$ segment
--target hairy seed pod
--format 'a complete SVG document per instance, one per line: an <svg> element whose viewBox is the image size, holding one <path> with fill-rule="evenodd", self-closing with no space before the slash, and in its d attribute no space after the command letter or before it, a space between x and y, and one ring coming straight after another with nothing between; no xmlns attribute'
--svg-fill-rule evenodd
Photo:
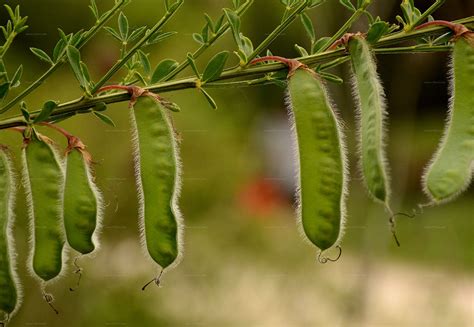
<svg viewBox="0 0 474 327"><path fill-rule="evenodd" d="M181 216L177 204L180 188L180 168L178 156L178 150L173 129L170 118L164 108L154 97L145 95L138 98L131 112L132 129L135 142L135 166L137 187L139 196L139 213L141 224L142 243L147 250L152 259L164 269L176 263L181 251L181 231L180 226Z"/></svg>
<svg viewBox="0 0 474 327"><path fill-rule="evenodd" d="M288 82L289 106L290 117L292 117L298 153L299 167L299 214L304 232L312 243L322 250L327 249L340 242L345 214L345 194L347 179L345 163L345 152L340 125L332 104L321 80L310 70L304 67L299 68L290 75Z"/></svg>
<svg viewBox="0 0 474 327"><path fill-rule="evenodd" d="M372 53L368 44L364 37L355 35L348 41L348 48L352 61L354 94L357 99L358 105L358 118L360 165L363 179L371 197L389 206L389 199L390 195L387 162L384 149L384 122L386 114L386 109L384 91L378 76L375 62Z"/></svg>
<svg viewBox="0 0 474 327"><path fill-rule="evenodd" d="M63 203L64 213L64 225L68 244L75 250L82 254L89 254L95 250L97 241L95 234L98 224L100 225L102 214L102 201L101 196L95 184L91 167L91 156L85 149L83 143L76 138L72 137L73 144L70 143L67 152L66 170L65 179Z"/></svg>
<svg viewBox="0 0 474 327"><path fill-rule="evenodd" d="M6 147L0 145L0 312L10 316L14 313L18 305L19 299L18 289L19 285L15 272L15 259L12 229L14 218L15 186L15 180L11 166L10 155Z"/></svg>
<svg viewBox="0 0 474 327"><path fill-rule="evenodd" d="M423 189L433 203L440 203L449 201L453 199L467 188L472 178L474 167L474 99L473 95L474 85L474 43L470 43L468 39L461 37L455 43L452 56L451 89L451 95L448 118L444 134L437 151L426 170L423 179Z"/></svg>
<svg viewBox="0 0 474 327"><path fill-rule="evenodd" d="M62 195L63 173L56 151L52 146L52 141L32 130L31 138L25 139L25 145L23 151L24 175L24 186L27 198L30 223L32 227L33 254L32 259L32 267L35 274L42 280L46 282L54 278L60 274L62 267L62 257L65 240L62 228L62 212L60 204Z"/></svg>

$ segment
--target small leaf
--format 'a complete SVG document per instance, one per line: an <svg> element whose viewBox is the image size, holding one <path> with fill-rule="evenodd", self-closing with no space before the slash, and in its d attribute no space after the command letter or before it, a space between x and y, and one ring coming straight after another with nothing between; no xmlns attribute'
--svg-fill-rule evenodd
<svg viewBox="0 0 474 327"><path fill-rule="evenodd" d="M113 127L117 127L116 126L112 119L106 115L96 111L94 111L93 114L99 119L106 124Z"/></svg>
<svg viewBox="0 0 474 327"><path fill-rule="evenodd" d="M352 3L351 0L339 0L340 4L347 8L349 10L355 12L356 10L356 9Z"/></svg>
<svg viewBox="0 0 474 327"><path fill-rule="evenodd" d="M81 58L79 50L78 50L74 47L70 45L66 47L67 51L67 54L69 62L74 73L76 78L79 82L84 91L88 92L88 82L85 76L84 77L84 72L81 63Z"/></svg>
<svg viewBox="0 0 474 327"><path fill-rule="evenodd" d="M139 55L140 62L143 68L144 73L147 75L149 75L151 71L151 65L149 60L148 55L141 50L138 51L138 57Z"/></svg>
<svg viewBox="0 0 474 327"><path fill-rule="evenodd" d="M122 13L124 12L120 12L118 19L119 32L120 32L121 39L122 41L126 41L128 37L129 29L129 25L127 17Z"/></svg>
<svg viewBox="0 0 474 327"><path fill-rule="evenodd" d="M93 111L100 111L98 112L105 111L107 108L107 106L105 102L101 102L97 103L93 108Z"/></svg>
<svg viewBox="0 0 474 327"><path fill-rule="evenodd" d="M51 64L55 64L54 63L47 53L40 49L32 47L30 47L30 51L40 59L47 62Z"/></svg>
<svg viewBox="0 0 474 327"><path fill-rule="evenodd" d="M8 82L7 82L0 85L0 99L4 99L7 95L9 91L10 87L10 83Z"/></svg>
<svg viewBox="0 0 474 327"><path fill-rule="evenodd" d="M54 62L58 62L59 59L61 59L60 57L64 50L66 46L66 41L65 43L63 39L60 39L55 46L53 52L53 58Z"/></svg>
<svg viewBox="0 0 474 327"><path fill-rule="evenodd" d="M33 123L38 123L46 121L49 117L55 108L56 109L58 106L58 102L52 101L51 100L46 102L45 102L41 111L37 117L33 120Z"/></svg>
<svg viewBox="0 0 474 327"><path fill-rule="evenodd" d="M107 26L103 28L112 36L112 37L121 42L122 42L120 34L112 28Z"/></svg>
<svg viewBox="0 0 474 327"><path fill-rule="evenodd" d="M128 38L128 42L131 42L138 38L138 37L142 35L146 28L147 27L143 26L132 31L132 32Z"/></svg>
<svg viewBox="0 0 474 327"><path fill-rule="evenodd" d="M189 64L193 70L195 74L199 79L201 78L193 57L191 53L188 53L187 56L187 60Z"/></svg>
<svg viewBox="0 0 474 327"><path fill-rule="evenodd" d="M219 77L221 74L224 68L230 52L224 51L215 55L209 62L203 73L202 81L205 83L206 82L211 81Z"/></svg>
<svg viewBox="0 0 474 327"><path fill-rule="evenodd" d="M389 29L389 25L387 22L383 21L375 21L370 27L366 38L369 43L374 43L378 41L379 39L387 33Z"/></svg>
<svg viewBox="0 0 474 327"><path fill-rule="evenodd" d="M312 50L312 54L314 54L316 53L325 46L330 39L330 37L322 37L313 44Z"/></svg>
<svg viewBox="0 0 474 327"><path fill-rule="evenodd" d="M23 72L23 67L21 64L15 72L10 82L11 83L11 87L14 88L18 87L20 84L20 80L22 76Z"/></svg>
<svg viewBox="0 0 474 327"><path fill-rule="evenodd" d="M193 38L197 43L201 45L205 43L201 34L197 33L193 33L192 38L193 36Z"/></svg>
<svg viewBox="0 0 474 327"><path fill-rule="evenodd" d="M93 14L97 21L98 19L99 21L99 15L100 17L98 10L95 0L91 0L91 5L90 3L89 7Z"/></svg>
<svg viewBox="0 0 474 327"><path fill-rule="evenodd" d="M208 102L214 110L217 110L217 104L213 98L207 93L207 91L202 88L199 89L205 97Z"/></svg>
<svg viewBox="0 0 474 327"><path fill-rule="evenodd" d="M324 72L318 72L319 75L323 78L328 81L333 82L337 84L341 84L344 83L343 79L336 75L330 73Z"/></svg>
<svg viewBox="0 0 474 327"><path fill-rule="evenodd" d="M305 13L304 12L301 16L301 20L304 27L311 41L311 43L314 43L316 39L316 37L314 27L311 18Z"/></svg>
<svg viewBox="0 0 474 327"><path fill-rule="evenodd" d="M216 31L214 24L210 16L206 13L204 15L210 30L215 33Z"/></svg>
<svg viewBox="0 0 474 327"><path fill-rule="evenodd" d="M161 42L166 39L178 33L174 31L169 31L171 32L167 32L161 33L162 32L157 32L148 40L147 45L155 44Z"/></svg>
<svg viewBox="0 0 474 327"><path fill-rule="evenodd" d="M20 109L23 116L26 122L30 122L30 114L26 107L26 105L24 101L22 101L20 105Z"/></svg>
<svg viewBox="0 0 474 327"><path fill-rule="evenodd" d="M295 48L297 52L298 52L301 57L309 56L308 55L308 53L305 48L302 47L297 44L295 44Z"/></svg>
<svg viewBox="0 0 474 327"><path fill-rule="evenodd" d="M240 17L233 11L228 9L224 9L225 14L229 23L230 24L233 36L236 43L239 47L240 48L242 44L240 36Z"/></svg>
<svg viewBox="0 0 474 327"><path fill-rule="evenodd" d="M152 75L151 80L150 82L153 84L159 82L175 69L179 65L178 62L172 59L165 59L160 62L155 69Z"/></svg>

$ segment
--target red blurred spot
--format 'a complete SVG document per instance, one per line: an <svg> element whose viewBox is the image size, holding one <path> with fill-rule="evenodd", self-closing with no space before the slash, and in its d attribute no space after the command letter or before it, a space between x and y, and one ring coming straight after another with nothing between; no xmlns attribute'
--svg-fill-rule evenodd
<svg viewBox="0 0 474 327"><path fill-rule="evenodd" d="M272 212L288 205L288 201L279 184L275 181L263 178L257 178L248 183L243 186L238 194L238 203L241 208L249 212L249 214L261 216L267 216Z"/></svg>

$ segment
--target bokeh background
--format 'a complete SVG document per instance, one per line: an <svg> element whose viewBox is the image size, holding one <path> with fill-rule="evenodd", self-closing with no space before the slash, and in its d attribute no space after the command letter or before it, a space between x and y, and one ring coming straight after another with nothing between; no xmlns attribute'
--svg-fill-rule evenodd
<svg viewBox="0 0 474 327"><path fill-rule="evenodd" d="M302 326L474 326L474 308L473 193L472 188L452 203L428 209L414 219L399 217L397 232L403 246L397 248L392 239L383 208L369 200L357 173L355 151L354 105L350 93L348 64L333 70L346 81L341 85L330 85L331 93L345 120L352 174L342 258L336 263L322 265L316 262L316 249L303 240L296 227L293 203L294 186L291 142L284 104L284 91L275 86L210 91L219 104L219 111L213 111L202 96L192 89L165 95L182 106L182 112L173 115L182 140L181 153L184 168L181 206L185 219L185 256L180 265L165 275L161 288L150 287L143 293L140 288L156 274L156 267L144 256L139 243L136 200L127 109L125 102L110 106L107 112L117 124L116 128L108 127L91 115L78 116L60 125L83 139L96 161L97 182L104 194L106 207L99 252L92 258L83 258L80 262L85 271L81 286L74 293L67 290L77 282L71 260L65 264L64 277L47 289L54 295L60 314L56 316L42 299L39 286L27 272L28 232L23 189L19 188L15 236L17 243L19 275L24 289L23 305L9 326ZM378 56L379 71L386 89L390 119L388 153L392 174L393 206L396 211L408 212L425 199L420 186L420 177L440 138L447 111L447 53ZM58 37L56 27L72 32L94 24L85 0L7 1L13 5L21 3L22 14L29 16L30 29L18 39L8 57L8 66L11 70L21 63L25 65L24 84L31 82L47 68L27 50L32 46L51 50ZM150 49L153 65L165 58L184 59L186 53L198 47L191 36L204 25L203 11L216 18L224 7L231 7L231 0L189 0L165 30L177 30L180 34ZM283 7L278 0L258 0L243 18L243 32L257 44L280 22ZM65 101L80 96L80 90L68 67L64 66L27 100L31 109L50 99ZM95 78L100 77L118 56L118 44L102 33L84 49L83 56ZM319 37L333 34L350 14L337 1L331 0L310 13ZM154 0L134 0L125 10L132 26L151 25L164 13L162 2ZM302 25L298 21L271 46L273 53L290 57L297 56L293 44L309 46ZM434 17L450 20L474 15L474 3L470 0L448 0ZM393 22L399 12L399 0L378 0L370 8L371 12ZM0 140L14 148L16 167L20 167L21 138L17 135L6 131L0 134ZM227 35L197 62L202 69L210 57L220 49L235 49L231 36ZM98 5L103 10L114 5L112 0L99 0ZM367 22L362 18L352 29L366 31ZM420 9L426 9L434 1L421 0L415 2ZM45 130L63 146L65 140ZM1 10L1 20L5 22L6 14ZM188 69L182 76L191 75Z"/></svg>

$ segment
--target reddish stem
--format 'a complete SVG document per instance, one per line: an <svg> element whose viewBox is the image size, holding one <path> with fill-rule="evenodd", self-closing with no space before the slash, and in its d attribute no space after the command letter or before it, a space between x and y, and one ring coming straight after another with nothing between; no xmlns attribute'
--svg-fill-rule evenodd
<svg viewBox="0 0 474 327"><path fill-rule="evenodd" d="M18 132L23 134L26 129L26 127L12 127L7 129L10 130Z"/></svg>
<svg viewBox="0 0 474 327"><path fill-rule="evenodd" d="M295 59L290 59L278 56L266 56L264 57L257 58L251 61L250 64L251 65L262 62L271 61L278 61L286 65L289 69L288 77L291 77L298 68L302 68L306 69L308 67Z"/></svg>
<svg viewBox="0 0 474 327"><path fill-rule="evenodd" d="M435 20L433 21L427 22L416 27L415 29L417 30L432 26L444 26L452 30L455 35L454 34L454 39L456 39L469 33L472 33L466 26L448 21L442 20Z"/></svg>

